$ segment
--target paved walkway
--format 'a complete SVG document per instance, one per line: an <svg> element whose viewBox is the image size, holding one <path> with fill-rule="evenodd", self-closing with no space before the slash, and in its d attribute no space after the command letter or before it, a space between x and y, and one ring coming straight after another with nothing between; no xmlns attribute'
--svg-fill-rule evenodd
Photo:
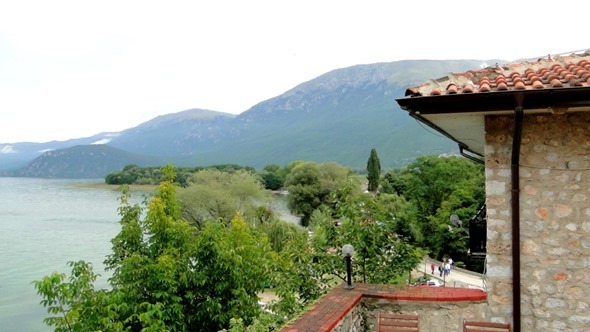
<svg viewBox="0 0 590 332"><path fill-rule="evenodd" d="M443 272L442 278L439 274L438 267L442 262L427 258L423 262L423 268L420 272L424 273L426 271L427 275L438 280L444 285L451 287L476 288L486 291L486 287L484 281L484 277L482 274L475 272L453 267L449 275L445 276ZM431 274L431 264L434 263L436 267L434 274Z"/></svg>

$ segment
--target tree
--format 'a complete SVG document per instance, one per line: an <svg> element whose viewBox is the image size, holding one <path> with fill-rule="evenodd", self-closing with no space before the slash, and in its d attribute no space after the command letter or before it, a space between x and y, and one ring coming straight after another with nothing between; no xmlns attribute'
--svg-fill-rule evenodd
<svg viewBox="0 0 590 332"><path fill-rule="evenodd" d="M220 223L209 223L198 236L193 257L194 275L190 277L195 280L194 287L191 291L194 295L195 303L192 314L199 325L193 325L190 331L217 331L228 326L231 318L241 318L249 325L260 313L257 293L263 290L263 281L271 277L268 272L273 269L273 253L265 236L255 230L237 215L229 228Z"/></svg>
<svg viewBox="0 0 590 332"><path fill-rule="evenodd" d="M291 241L295 241L299 242L303 240L307 240L307 232L301 227L295 224L276 219L274 218L265 223L259 224L258 228L265 233L269 240L273 250L278 253L281 253L288 245Z"/></svg>
<svg viewBox="0 0 590 332"><path fill-rule="evenodd" d="M260 174L260 176L264 184L265 189L273 190L277 190L283 187L285 178L281 176L280 171L281 169L279 165L275 164L271 164L266 166L265 166Z"/></svg>
<svg viewBox="0 0 590 332"><path fill-rule="evenodd" d="M240 318L248 325L260 314L257 293L263 289L261 280L272 277L272 271L278 264L266 236L249 225L238 214L229 223L207 222L199 233L181 217L181 210L175 195L177 187L173 182L175 170L170 166L164 169L166 180L158 188L147 204L147 213L137 205L131 207L128 203L128 191L124 188L119 211L121 215L121 231L112 241L113 245L112 252L105 261L106 267L114 272L109 281L111 290L95 290L93 284L96 278L91 265L82 261L70 264L72 271L70 277L57 273L34 282L37 291L43 297L42 304L46 306L50 315L45 321L57 331L200 331L216 331L229 327L232 318Z"/></svg>
<svg viewBox="0 0 590 332"><path fill-rule="evenodd" d="M384 207L385 218L392 221L391 225L396 235L412 243L420 243L423 239L422 230L416 222L417 216L416 207L403 196L395 194L380 193L375 199L377 200L380 205Z"/></svg>
<svg viewBox="0 0 590 332"><path fill-rule="evenodd" d="M318 270L340 276L344 275L344 267L340 253L340 249L345 244L352 244L355 249L353 269L354 273L353 278L362 282L377 283L392 283L400 277L418 265L424 255L423 251L394 232L395 217L387 213L387 206L383 205L384 201L365 195L340 195L335 192L337 212L315 210L312 219L313 236L312 240L315 257L322 262L322 266ZM332 214L339 215L338 219L333 219Z"/></svg>
<svg viewBox="0 0 590 332"><path fill-rule="evenodd" d="M290 174L288 175L285 183L289 192L287 199L289 210L293 213L301 216L301 222L303 226L308 226L310 217L313 211L321 205L323 199L317 164L309 162L294 167Z"/></svg>
<svg viewBox="0 0 590 332"><path fill-rule="evenodd" d="M370 154L370 156L367 162L367 169L368 173L367 177L368 181L368 191L372 192L376 192L379 186L380 175L381 173L381 168L380 161L375 148L372 148Z"/></svg>
<svg viewBox="0 0 590 332"><path fill-rule="evenodd" d="M431 155L421 157L401 170L386 174L383 178L385 190L403 196L413 207L414 220L412 227L404 227L412 233L421 246L428 249L433 256L440 259L445 255L452 255L456 262L465 259L467 254L467 239L465 231L458 229L454 231L454 227L450 221L450 216L455 214L462 220L470 220L484 203L485 197L484 177L483 166L461 157L444 157Z"/></svg>
<svg viewBox="0 0 590 332"><path fill-rule="evenodd" d="M287 177L285 184L289 192L287 197L288 203L288 207L292 212L301 216L301 222L303 226L308 226L311 215L316 209L323 205L329 206L333 204L330 194L339 190L345 187L349 189L347 193L351 190L359 190L357 185L350 186L351 183L356 183L356 181L351 175L351 170L335 163L328 163L318 164L311 162L307 162L299 164L293 168Z"/></svg>
<svg viewBox="0 0 590 332"><path fill-rule="evenodd" d="M189 186L180 190L178 196L182 209L185 218L201 228L207 220L221 220L227 223L239 212L246 219L253 218L256 206L262 205L271 199L268 192L264 189L260 181L250 172L242 170L235 171L231 173L214 169L204 169L194 174L189 182Z"/></svg>

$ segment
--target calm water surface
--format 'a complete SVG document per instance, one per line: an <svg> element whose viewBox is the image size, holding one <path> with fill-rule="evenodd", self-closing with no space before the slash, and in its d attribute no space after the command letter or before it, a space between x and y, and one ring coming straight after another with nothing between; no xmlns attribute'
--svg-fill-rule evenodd
<svg viewBox="0 0 590 332"><path fill-rule="evenodd" d="M100 288L106 287L106 277L102 262L111 249L110 241L119 231L119 216L117 212L119 192L115 190L80 188L71 185L86 182L98 183L103 180L68 180L21 178L0 178L0 331L52 331L41 321L47 316L46 309L39 304L41 297L37 295L31 282L56 271L69 273L68 261L84 260L93 263L95 271L103 276L97 281L96 286ZM142 194L136 192L137 202L141 201Z"/></svg>

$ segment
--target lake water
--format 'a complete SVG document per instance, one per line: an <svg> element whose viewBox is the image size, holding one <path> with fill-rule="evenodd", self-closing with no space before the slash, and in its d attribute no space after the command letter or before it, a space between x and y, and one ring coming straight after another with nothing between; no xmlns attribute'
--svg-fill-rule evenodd
<svg viewBox="0 0 590 332"><path fill-rule="evenodd" d="M41 299L31 282L54 272L69 274L68 261L84 260L93 264L95 272L103 276L94 284L98 289L107 287L106 274L102 263L111 250L110 240L118 233L120 217L117 213L119 192L114 190L78 187L73 184L88 183L100 183L103 179L73 180L25 178L0 178L0 332L25 332L52 331L43 322L43 318L47 317L46 309L38 303ZM289 221L298 222L286 212L285 199L280 199L273 207ZM132 203L140 203L145 193L141 192L133 192Z"/></svg>
<svg viewBox="0 0 590 332"><path fill-rule="evenodd" d="M46 309L39 304L41 299L31 283L55 271L69 274L68 261L84 260L92 263L96 272L104 276L96 283L100 287L106 287L106 279L102 262L110 251L111 245L110 241L119 231L119 216L117 212L119 192L115 190L82 188L71 186L75 183L92 182L102 182L102 180L66 180L23 178L0 178L0 331L52 331L41 321L47 316ZM141 201L141 194L136 192L137 201Z"/></svg>

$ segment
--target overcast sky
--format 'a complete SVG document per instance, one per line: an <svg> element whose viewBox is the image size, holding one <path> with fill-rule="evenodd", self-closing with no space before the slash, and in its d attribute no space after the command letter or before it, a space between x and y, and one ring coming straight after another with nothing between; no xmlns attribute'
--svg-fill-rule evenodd
<svg viewBox="0 0 590 332"><path fill-rule="evenodd" d="M196 108L239 114L260 102L273 97L331 70L355 65L411 59L496 59L513 60L590 49L583 18L590 8L590 0L544 3L537 1L408 1L288 0L134 1L122 0L114 1L9 0L0 2L0 143L32 141L39 142L85 137L105 131L121 131L161 115Z"/></svg>

